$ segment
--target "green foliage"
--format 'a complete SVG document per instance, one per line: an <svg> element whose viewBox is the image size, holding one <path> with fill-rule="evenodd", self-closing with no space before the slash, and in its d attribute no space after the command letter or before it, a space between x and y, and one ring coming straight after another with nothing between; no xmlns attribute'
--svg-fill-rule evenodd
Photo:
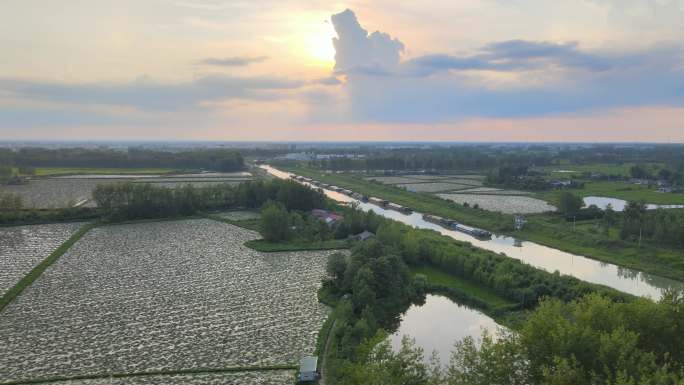
<svg viewBox="0 0 684 385"><path fill-rule="evenodd" d="M286 208L282 203L271 201L267 201L264 205L261 211L261 230L265 240L271 242L280 242L289 240L292 236L292 231L290 223L290 216Z"/></svg>
<svg viewBox="0 0 684 385"><path fill-rule="evenodd" d="M0 211L15 210L21 209L23 207L23 203L20 195L9 193L7 193L0 191Z"/></svg>
<svg viewBox="0 0 684 385"><path fill-rule="evenodd" d="M306 211L316 207L325 207L324 195L291 181L270 180L268 181L248 181L235 186L224 184L202 187L194 187L189 184L176 189L144 183L125 183L98 185L93 192L93 198L105 216L118 219L156 218L191 215L207 210L237 208L258 208L270 200L280 202L287 210L301 210Z"/></svg>
<svg viewBox="0 0 684 385"><path fill-rule="evenodd" d="M681 293L669 293L658 303L643 299L623 304L599 295L592 295L567 303L554 299L545 300L530 314L526 323L516 332L501 331L495 338L484 333L479 344L469 337L456 343L447 368L440 367L434 358L426 365L422 350L405 338L399 352L393 352L383 334L367 339L359 346L357 359L337 369L345 373L355 373L349 380L334 383L355 384L475 385L573 385L577 384L606 385L646 384L659 385L675 385L684 382L684 319L681 315L684 310L684 298Z"/></svg>
<svg viewBox="0 0 684 385"><path fill-rule="evenodd" d="M582 199L570 192L565 191L560 194L559 199L558 208L560 212L567 216L572 216L577 214L584 204Z"/></svg>

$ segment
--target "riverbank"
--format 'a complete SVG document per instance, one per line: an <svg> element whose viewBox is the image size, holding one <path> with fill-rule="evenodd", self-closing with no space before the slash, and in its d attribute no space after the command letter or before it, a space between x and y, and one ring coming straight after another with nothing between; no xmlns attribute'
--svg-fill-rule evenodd
<svg viewBox="0 0 684 385"><path fill-rule="evenodd" d="M522 231L513 231L513 216L464 206L449 202L430 194L409 192L393 186L370 182L357 177L341 174L326 174L308 168L296 167L285 170L327 183L336 185L369 196L380 197L424 213L437 215L462 222L466 224L524 240L528 240L550 247L598 260L684 282L684 252L647 243L640 246L620 240L615 237L606 237L583 223L576 226L557 215L549 214L528 215L528 222Z"/></svg>

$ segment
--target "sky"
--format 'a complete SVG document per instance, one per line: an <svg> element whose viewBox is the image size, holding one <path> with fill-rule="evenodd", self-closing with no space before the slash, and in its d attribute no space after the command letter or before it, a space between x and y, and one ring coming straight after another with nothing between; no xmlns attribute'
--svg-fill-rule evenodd
<svg viewBox="0 0 684 385"><path fill-rule="evenodd" d="M422 1L386 0L363 1L235 0L4 0L0 17L0 140L84 140L435 141L684 142L684 0L426 0Z"/></svg>

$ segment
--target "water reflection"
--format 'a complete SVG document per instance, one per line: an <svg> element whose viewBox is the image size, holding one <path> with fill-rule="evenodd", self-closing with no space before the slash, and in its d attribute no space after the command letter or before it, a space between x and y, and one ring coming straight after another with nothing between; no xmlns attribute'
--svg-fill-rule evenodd
<svg viewBox="0 0 684 385"><path fill-rule="evenodd" d="M670 288L684 289L684 283L670 279L634 270L576 255L531 242L517 240L512 237L495 235L489 240L478 239L464 233L446 229L438 225L423 220L421 213L404 214L393 210L389 210L369 203L360 202L346 195L328 190L324 190L327 197L342 202L356 202L361 210L374 212L385 217L419 228L433 230L457 240L468 242L477 247L514 258L538 268L544 269L550 272L558 271L562 274L570 275L585 281L605 285L630 294L658 299L662 296L662 290ZM291 174L273 168L269 166L261 166L267 171L274 176L287 179Z"/></svg>
<svg viewBox="0 0 684 385"><path fill-rule="evenodd" d="M472 337L477 341L484 329L493 335L500 326L485 314L456 303L445 297L436 295L427 295L423 304L412 305L403 316L397 331L389 337L395 351L400 348L402 336L407 335L415 339L416 345L424 349L426 363L433 351L438 352L441 363L447 365L454 343L468 336Z"/></svg>
<svg viewBox="0 0 684 385"><path fill-rule="evenodd" d="M609 204L611 205L614 211L624 211L624 210L628 203L626 200L616 198L592 196L588 196L583 199L585 206L589 206L594 205L602 209L606 209ZM665 209L684 208L684 205L666 205L650 204L646 204L646 209L652 210L660 208Z"/></svg>

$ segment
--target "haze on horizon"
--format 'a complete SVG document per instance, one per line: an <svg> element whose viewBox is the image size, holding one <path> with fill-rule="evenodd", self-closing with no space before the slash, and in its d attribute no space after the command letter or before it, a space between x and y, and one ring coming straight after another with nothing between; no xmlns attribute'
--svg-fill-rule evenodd
<svg viewBox="0 0 684 385"><path fill-rule="evenodd" d="M276 140L336 141L393 140L632 142L684 142L684 0L604 0L548 1L534 0L386 1L267 1L174 0L64 1L8 0L0 14L0 140Z"/></svg>

